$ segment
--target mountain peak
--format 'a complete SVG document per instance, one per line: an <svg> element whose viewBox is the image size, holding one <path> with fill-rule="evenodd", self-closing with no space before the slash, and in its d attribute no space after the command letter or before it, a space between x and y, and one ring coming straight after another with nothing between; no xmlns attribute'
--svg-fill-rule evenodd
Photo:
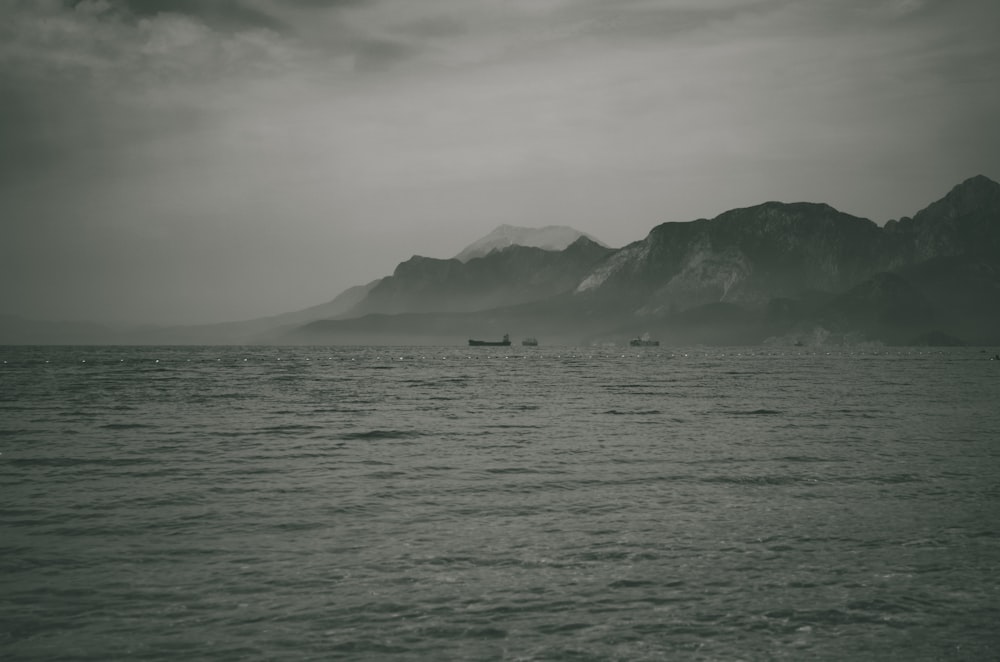
<svg viewBox="0 0 1000 662"><path fill-rule="evenodd" d="M984 175L977 175L967 179L954 187L944 198L946 200L950 198L960 200L966 204L989 201L995 203L1000 199L1000 184Z"/></svg>
<svg viewBox="0 0 1000 662"><path fill-rule="evenodd" d="M524 227L502 224L497 227L489 234L464 248L454 259L464 262L477 257L482 257L493 251L515 245L558 251L563 250L583 236L602 246L606 246L592 237L567 226L550 225L539 228Z"/></svg>
<svg viewBox="0 0 1000 662"><path fill-rule="evenodd" d="M1000 183L997 182L984 175L980 174L969 178L956 186L952 190L968 188L987 190L1000 190Z"/></svg>
<svg viewBox="0 0 1000 662"><path fill-rule="evenodd" d="M1000 184L983 175L977 175L967 179L954 187L941 199L933 203L918 213L916 217L931 215L953 218L976 212L987 210L995 213L1000 211Z"/></svg>

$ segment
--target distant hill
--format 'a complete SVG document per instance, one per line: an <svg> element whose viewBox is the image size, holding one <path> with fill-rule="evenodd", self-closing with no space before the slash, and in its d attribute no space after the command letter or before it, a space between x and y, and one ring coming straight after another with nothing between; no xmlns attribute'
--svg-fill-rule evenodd
<svg viewBox="0 0 1000 662"><path fill-rule="evenodd" d="M1000 255L1000 184L980 175L968 179L952 189L947 195L909 218L905 217L897 221L889 221L885 227L885 239L895 267L915 264L923 261L941 257L964 255L995 256Z"/></svg>
<svg viewBox="0 0 1000 662"><path fill-rule="evenodd" d="M398 265L392 276L383 279L349 312L352 317L374 313L468 312L514 305L573 291L582 278L615 251L581 236L563 250L557 251L514 245L492 251L486 255L463 262L457 259L445 260L416 256Z"/></svg>
<svg viewBox="0 0 1000 662"><path fill-rule="evenodd" d="M248 320L199 325L159 326L142 327L120 334L118 342L129 344L247 344L270 343L297 327L319 319L333 319L344 315L368 294L380 281L376 280L367 284L349 288L329 302L297 311Z"/></svg>
<svg viewBox="0 0 1000 662"><path fill-rule="evenodd" d="M491 252L513 246L532 247L552 251L562 251L580 238L585 237L597 245L607 247L603 243L591 236L567 226L550 225L539 228L522 227L503 224L499 226L486 236L474 242L462 250L454 259L464 263L474 258L486 256Z"/></svg>
<svg viewBox="0 0 1000 662"><path fill-rule="evenodd" d="M113 329L88 322L58 322L38 321L7 315L0 315L0 345L5 344L251 344L272 342L301 325L320 319L332 319L344 314L359 302L380 281L376 280L365 285L349 288L329 302L298 311L249 320L200 325L146 326Z"/></svg>
<svg viewBox="0 0 1000 662"><path fill-rule="evenodd" d="M844 214L825 204L769 202L753 207L728 211L711 220L702 219L684 223L664 223L654 228L644 240L629 245L579 285L578 292L624 291L639 299L644 313L653 314L716 302L762 305L773 297L794 295L805 289L838 290L847 287L868 275L880 249L881 230L871 221Z"/></svg>

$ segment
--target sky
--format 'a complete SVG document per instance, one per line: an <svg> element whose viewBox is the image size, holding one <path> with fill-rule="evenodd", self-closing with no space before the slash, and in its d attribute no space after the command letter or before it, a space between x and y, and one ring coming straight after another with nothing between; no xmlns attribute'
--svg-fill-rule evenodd
<svg viewBox="0 0 1000 662"><path fill-rule="evenodd" d="M878 223L912 214L976 173L1000 180L1000 2L980 0L0 0L0 313L39 319L192 325L285 313L329 301L346 288L384 276L413 254L447 259L503 222L520 226L569 225L616 248L641 239L658 223L704 218L771 200L823 202Z"/></svg>

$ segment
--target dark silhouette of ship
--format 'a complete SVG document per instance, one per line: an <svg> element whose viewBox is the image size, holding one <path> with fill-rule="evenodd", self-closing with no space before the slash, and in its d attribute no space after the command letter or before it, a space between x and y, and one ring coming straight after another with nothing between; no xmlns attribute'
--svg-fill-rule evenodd
<svg viewBox="0 0 1000 662"><path fill-rule="evenodd" d="M659 346L659 341L650 339L649 334L644 334L640 337L633 338L629 341L629 345L635 347L650 347Z"/></svg>
<svg viewBox="0 0 1000 662"><path fill-rule="evenodd" d="M469 346L510 346L511 342L509 338L509 334L504 334L502 341L491 341L470 339L468 340Z"/></svg>

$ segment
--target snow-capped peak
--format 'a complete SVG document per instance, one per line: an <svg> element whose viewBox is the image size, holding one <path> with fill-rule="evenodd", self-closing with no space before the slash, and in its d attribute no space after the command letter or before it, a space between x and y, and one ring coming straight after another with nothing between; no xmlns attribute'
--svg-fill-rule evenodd
<svg viewBox="0 0 1000 662"><path fill-rule="evenodd" d="M464 248L455 258L463 262L478 257L484 256L493 251L515 245L558 251L563 250L583 235L604 247L603 243L588 235L567 226L559 226L551 225L538 228L521 227L504 224L499 226L489 234Z"/></svg>

